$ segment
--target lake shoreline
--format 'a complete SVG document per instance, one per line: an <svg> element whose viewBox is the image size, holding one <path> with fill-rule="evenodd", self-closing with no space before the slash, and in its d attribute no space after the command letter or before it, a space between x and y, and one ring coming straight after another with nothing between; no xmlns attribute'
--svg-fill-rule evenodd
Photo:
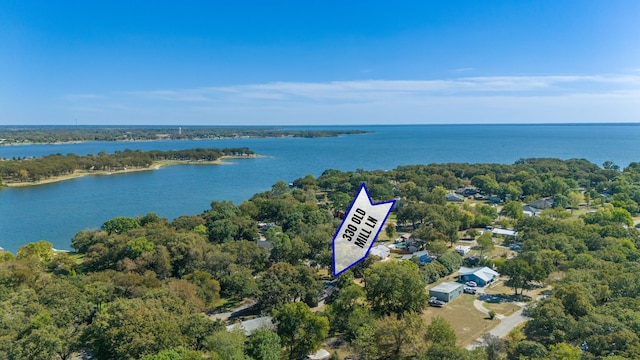
<svg viewBox="0 0 640 360"><path fill-rule="evenodd" d="M12 187L14 188L36 186L49 184L81 178L87 176L104 176L115 175L157 170L165 166L182 165L228 165L234 163L227 160L240 159L246 159L265 158L268 156L253 154L244 156L229 155L223 156L213 161L172 160L166 160L154 161L149 167L139 168L134 168L112 171L92 171L80 170L70 174L66 174L61 176L57 176L34 182L20 182L8 183L2 184L6 187Z"/></svg>
<svg viewBox="0 0 640 360"><path fill-rule="evenodd" d="M362 135L372 133L375 131L361 130L356 130L361 132L359 133L339 133L327 135L322 134L313 136L304 136L293 134L284 134L276 136L245 135L231 136L204 137L184 138L175 139L171 138L141 139L125 139L103 140L77 140L63 141L41 142L26 141L20 142L12 142L6 141L0 142L0 147L22 146L45 145L68 145L99 142L114 143L127 143L150 142L162 142L185 141L205 141L228 140L257 139L273 139L296 138L323 139L321 138L335 138L348 135Z"/></svg>

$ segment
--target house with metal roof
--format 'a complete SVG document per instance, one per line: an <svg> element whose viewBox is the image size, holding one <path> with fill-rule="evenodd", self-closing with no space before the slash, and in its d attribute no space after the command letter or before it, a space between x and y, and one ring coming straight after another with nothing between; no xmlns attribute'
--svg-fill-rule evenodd
<svg viewBox="0 0 640 360"><path fill-rule="evenodd" d="M550 198L545 198L526 204L537 209L546 209L551 208L554 206L554 202L553 198L548 197Z"/></svg>
<svg viewBox="0 0 640 360"><path fill-rule="evenodd" d="M471 196L475 195L479 193L479 191L476 187L472 186L465 186L467 187L460 188L455 191L456 193L465 197Z"/></svg>
<svg viewBox="0 0 640 360"><path fill-rule="evenodd" d="M263 317L259 317L254 319L244 321L230 325L226 326L226 330L231 332L232 331L239 330L244 331L245 335L249 336L257 330L262 328L273 329L274 325L271 317L267 316Z"/></svg>
<svg viewBox="0 0 640 360"><path fill-rule="evenodd" d="M447 194L446 193L445 197L447 201L458 202L463 202L464 200L464 196L451 192Z"/></svg>
<svg viewBox="0 0 640 360"><path fill-rule="evenodd" d="M500 236L511 237L517 237L518 233L517 231L509 229L497 228L493 228L491 231L493 236L502 235Z"/></svg>
<svg viewBox="0 0 640 360"><path fill-rule="evenodd" d="M373 255L377 256L384 260L390 256L390 248L383 244L374 247L370 250L370 254Z"/></svg>
<svg viewBox="0 0 640 360"><path fill-rule="evenodd" d="M331 354L326 350L321 348L316 353L307 355L305 359L310 360L327 360L331 358Z"/></svg>
<svg viewBox="0 0 640 360"><path fill-rule="evenodd" d="M461 267L459 270L459 278L461 282L474 281L479 286L483 287L499 278L500 274L494 270L488 267L476 268Z"/></svg>
<svg viewBox="0 0 640 360"><path fill-rule="evenodd" d="M400 260L411 260L415 257L417 259L419 264L422 265L429 263L433 261L433 258L430 257L428 251L424 250L425 251L419 251L412 254L403 255Z"/></svg>
<svg viewBox="0 0 640 360"><path fill-rule="evenodd" d="M522 206L523 214L530 217L533 216L540 216L541 214L541 210L532 206L528 205L524 205L526 206Z"/></svg>

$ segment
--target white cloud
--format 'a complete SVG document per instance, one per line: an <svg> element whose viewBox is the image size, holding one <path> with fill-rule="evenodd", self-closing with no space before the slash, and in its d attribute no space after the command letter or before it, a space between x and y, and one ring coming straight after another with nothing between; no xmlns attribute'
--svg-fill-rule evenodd
<svg viewBox="0 0 640 360"><path fill-rule="evenodd" d="M640 121L640 75L621 75L505 76L484 76L426 80L372 80L317 82L278 82L229 86L123 92L115 94L68 98L79 111L82 99L95 111L102 98L105 111L128 116L141 114L139 123L154 122L164 118L169 123L185 119L194 123L257 124L387 123L490 122L573 122ZM121 109L108 106L107 97L112 105L114 101L127 105Z"/></svg>
<svg viewBox="0 0 640 360"><path fill-rule="evenodd" d="M104 97L100 95L94 94L68 94L64 96L65 99L69 101L79 101L88 100L103 99Z"/></svg>
<svg viewBox="0 0 640 360"><path fill-rule="evenodd" d="M391 96L415 96L419 97L430 96L455 95L464 96L480 93L497 93L517 96L562 94L576 92L611 91L623 86L635 88L640 87L640 76L633 75L605 76L504 76L482 77L464 77L451 79L425 80L375 80L316 82L278 82L217 87L207 87L191 89L142 91L128 92L129 95L168 101L197 102L208 102L250 99L258 99L292 101L301 101L305 99L312 101L332 101L336 100L353 101L387 99Z"/></svg>

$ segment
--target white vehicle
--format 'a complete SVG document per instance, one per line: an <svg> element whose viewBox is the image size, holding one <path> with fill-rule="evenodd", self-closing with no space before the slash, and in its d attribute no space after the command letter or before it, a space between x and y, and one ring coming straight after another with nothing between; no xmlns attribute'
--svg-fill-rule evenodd
<svg viewBox="0 0 640 360"><path fill-rule="evenodd" d="M465 287L463 290L464 293L475 295L477 294L477 289L470 287Z"/></svg>
<svg viewBox="0 0 640 360"><path fill-rule="evenodd" d="M437 307L441 307L445 305L445 302L442 301L437 299L436 297L431 297L429 301L429 305L432 306Z"/></svg>

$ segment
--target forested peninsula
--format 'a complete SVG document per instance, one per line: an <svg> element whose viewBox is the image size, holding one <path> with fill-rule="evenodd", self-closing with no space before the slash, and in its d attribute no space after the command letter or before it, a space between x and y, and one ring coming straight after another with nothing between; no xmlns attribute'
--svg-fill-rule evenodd
<svg viewBox="0 0 640 360"><path fill-rule="evenodd" d="M165 140L194 140L240 138L287 137L317 138L326 137L334 137L344 135L363 134L369 132L360 130L300 129L267 128L253 127L201 127L197 126L171 127L140 127L136 126L116 127L81 126L77 127L67 126L0 126L0 145L83 142L92 141L142 141Z"/></svg>
<svg viewBox="0 0 640 360"><path fill-rule="evenodd" d="M208 148L198 148L196 149L161 151L155 150L149 151L131 150L117 151L112 154L101 152L96 155L81 156L74 154L54 154L36 158L10 159L0 160L0 184L5 184L9 186L23 186L37 183L59 181L80 176L100 174L107 174L154 169L164 165L181 164L218 164L221 159L230 157L245 158L257 156L254 152L247 148L226 148L222 149Z"/></svg>
<svg viewBox="0 0 640 360"><path fill-rule="evenodd" d="M640 162L622 168L608 161L601 167L585 160L523 159L511 165L487 164L441 164L402 166L390 171L326 171L318 177L308 175L291 182L280 181L241 204L214 201L202 214L181 216L171 221L152 213L136 218L118 217L105 221L101 228L78 231L71 243L74 252L55 252L47 241L24 245L16 254L0 251L0 359L69 359L78 354L98 359L188 359L259 360L300 359L323 348L335 359L381 360L386 359L451 360L537 359L542 360L640 359L640 233L637 228L640 199ZM362 183L366 184L373 201L397 200L376 245L383 245L388 251L376 253L335 279L331 277L332 239L343 215ZM444 282L464 282L458 278L470 268L500 273L486 285L462 293L461 285L444 285L461 291L445 303L429 301L429 291Z"/></svg>

